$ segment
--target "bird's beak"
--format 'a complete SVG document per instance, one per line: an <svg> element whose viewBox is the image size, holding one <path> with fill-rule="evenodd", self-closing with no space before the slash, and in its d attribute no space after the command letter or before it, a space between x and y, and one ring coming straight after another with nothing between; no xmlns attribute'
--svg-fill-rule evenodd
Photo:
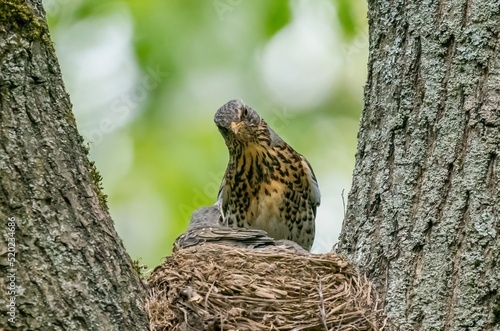
<svg viewBox="0 0 500 331"><path fill-rule="evenodd" d="M238 134L238 133L240 129L243 124L243 122L231 122L231 130L235 133L233 134Z"/></svg>

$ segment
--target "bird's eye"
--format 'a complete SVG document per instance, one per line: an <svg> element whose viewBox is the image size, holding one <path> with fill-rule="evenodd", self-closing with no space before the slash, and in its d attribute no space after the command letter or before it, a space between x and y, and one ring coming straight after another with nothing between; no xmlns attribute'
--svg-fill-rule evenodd
<svg viewBox="0 0 500 331"><path fill-rule="evenodd" d="M244 108L243 109L241 113L241 117L243 118L247 117L248 113L248 111L246 107Z"/></svg>

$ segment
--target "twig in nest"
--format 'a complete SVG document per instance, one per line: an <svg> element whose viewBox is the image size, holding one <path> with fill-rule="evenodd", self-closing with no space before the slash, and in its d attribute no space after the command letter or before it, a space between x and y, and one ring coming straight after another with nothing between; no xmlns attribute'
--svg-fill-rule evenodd
<svg viewBox="0 0 500 331"><path fill-rule="evenodd" d="M344 194L344 190L343 188L341 193L343 208L344 219L345 221L346 213L346 207Z"/></svg>
<svg viewBox="0 0 500 331"><path fill-rule="evenodd" d="M204 304L206 310L208 306L208 299L210 294L214 287L215 281L214 281L211 286L205 297L205 299Z"/></svg>
<svg viewBox="0 0 500 331"><path fill-rule="evenodd" d="M326 315L324 305L323 293L322 288L322 283L320 278L319 280L319 286L318 291L320 300L319 304L319 308L321 317L321 320L326 331L328 331L328 327L326 321Z"/></svg>

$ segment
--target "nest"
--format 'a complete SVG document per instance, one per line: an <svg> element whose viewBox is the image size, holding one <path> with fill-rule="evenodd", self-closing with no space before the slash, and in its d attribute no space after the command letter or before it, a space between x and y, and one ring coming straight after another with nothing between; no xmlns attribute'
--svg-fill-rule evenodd
<svg viewBox="0 0 500 331"><path fill-rule="evenodd" d="M148 281L151 293L147 305L152 330L321 330L381 330L381 318L376 295L368 281L357 274L345 258L333 253L321 254L302 254L290 248L270 247L263 249L238 248L209 243L178 250L160 266L154 270Z"/></svg>

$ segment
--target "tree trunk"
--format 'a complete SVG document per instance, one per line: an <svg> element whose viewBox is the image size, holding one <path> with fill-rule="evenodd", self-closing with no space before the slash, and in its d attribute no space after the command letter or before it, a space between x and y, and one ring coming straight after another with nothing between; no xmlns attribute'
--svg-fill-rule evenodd
<svg viewBox="0 0 500 331"><path fill-rule="evenodd" d="M114 229L112 221L106 207L105 198L99 188L99 176L94 167L88 160L72 114L70 101L65 91L53 46L50 40L40 0L0 0L0 218L2 226L0 244L0 330L148 330L148 323L143 307L145 291L131 261Z"/></svg>
<svg viewBox="0 0 500 331"><path fill-rule="evenodd" d="M338 249L345 254L374 281L382 295L387 313L398 330L500 330L500 222L499 217L500 195L500 60L499 43L500 21L500 4L497 0L385 1L369 1L370 47L369 68L352 189Z"/></svg>

